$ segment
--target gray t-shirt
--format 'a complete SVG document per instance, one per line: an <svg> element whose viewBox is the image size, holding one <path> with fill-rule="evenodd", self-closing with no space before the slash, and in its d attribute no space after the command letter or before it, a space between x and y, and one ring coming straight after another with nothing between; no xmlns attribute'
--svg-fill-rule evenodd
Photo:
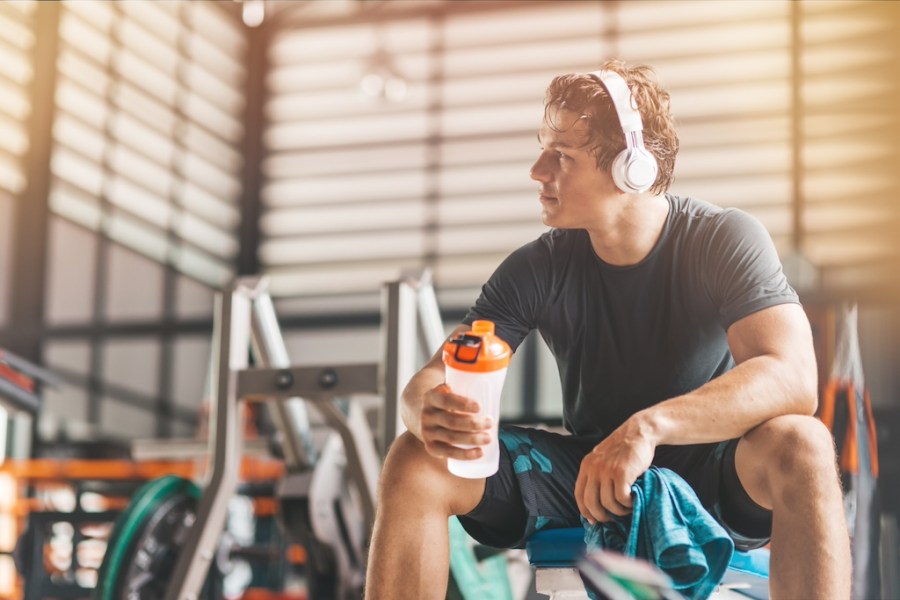
<svg viewBox="0 0 900 600"><path fill-rule="evenodd" d="M615 267L596 257L586 230L552 230L512 253L492 275L463 322L486 318L495 322L497 334L515 350L531 329L538 329L556 359L562 384L565 427L574 434L608 434L638 410L697 388L735 366L727 344L726 331L732 323L756 311L779 304L799 302L797 294L788 284L769 234L756 219L738 209L723 209L698 200L666 195L671 208L656 246L638 265Z"/></svg>

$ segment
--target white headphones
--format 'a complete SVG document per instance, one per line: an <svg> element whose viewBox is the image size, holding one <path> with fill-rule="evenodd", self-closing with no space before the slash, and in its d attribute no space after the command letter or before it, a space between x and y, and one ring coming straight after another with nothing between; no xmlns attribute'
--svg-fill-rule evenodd
<svg viewBox="0 0 900 600"><path fill-rule="evenodd" d="M647 191L657 179L658 167L654 156L644 148L642 134L642 120L634 99L624 79L614 71L600 70L588 74L604 86L607 91L615 109L625 137L626 148L615 157L611 167L612 178L618 189L627 193L641 193Z"/></svg>

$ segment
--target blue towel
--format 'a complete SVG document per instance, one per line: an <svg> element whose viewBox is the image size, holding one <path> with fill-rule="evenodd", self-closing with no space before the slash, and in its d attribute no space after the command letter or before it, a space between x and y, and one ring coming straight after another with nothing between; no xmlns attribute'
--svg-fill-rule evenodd
<svg viewBox="0 0 900 600"><path fill-rule="evenodd" d="M654 564L671 578L673 587L688 599L705 599L712 593L723 578L734 550L733 540L703 507L691 487L677 474L669 469L652 467L632 485L633 510L631 515L616 518L610 522L591 525L582 517L585 528L585 543L588 551L599 548L621 552L627 556L642 558Z"/></svg>

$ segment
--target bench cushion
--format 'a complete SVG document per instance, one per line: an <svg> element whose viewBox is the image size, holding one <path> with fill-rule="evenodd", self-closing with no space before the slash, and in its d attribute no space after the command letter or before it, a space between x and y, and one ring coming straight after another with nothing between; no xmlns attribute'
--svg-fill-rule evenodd
<svg viewBox="0 0 900 600"><path fill-rule="evenodd" d="M585 550L583 528L566 528L537 531L526 543L526 552L531 564L536 567L573 567ZM729 564L729 569L741 573L767 578L769 571L769 550L764 548L747 552L735 551Z"/></svg>

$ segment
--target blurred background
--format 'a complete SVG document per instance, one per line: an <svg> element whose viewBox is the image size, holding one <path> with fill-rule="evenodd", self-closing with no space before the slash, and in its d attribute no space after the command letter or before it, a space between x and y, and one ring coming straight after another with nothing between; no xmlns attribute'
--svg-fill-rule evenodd
<svg viewBox="0 0 900 600"><path fill-rule="evenodd" d="M379 359L381 283L411 269L430 267L446 327L455 326L503 256L544 232L529 167L536 157L544 88L555 74L592 70L608 56L652 65L671 94L681 142L672 191L752 213L767 227L814 323L822 388L834 379L834 364L847 306L858 306L859 357L878 438L882 505L896 542L900 441L900 2L762 1L557 1L327 0L135 1L0 2L0 347L57 373L65 384L46 391L36 418L0 412L8 457L37 457L43 448L88 440L114 444L138 437L192 437L202 425L214 293L239 274L267 274L293 362L345 363ZM555 364L540 340L532 336L516 354L505 393L503 417L516 422L559 422L561 403Z"/></svg>

